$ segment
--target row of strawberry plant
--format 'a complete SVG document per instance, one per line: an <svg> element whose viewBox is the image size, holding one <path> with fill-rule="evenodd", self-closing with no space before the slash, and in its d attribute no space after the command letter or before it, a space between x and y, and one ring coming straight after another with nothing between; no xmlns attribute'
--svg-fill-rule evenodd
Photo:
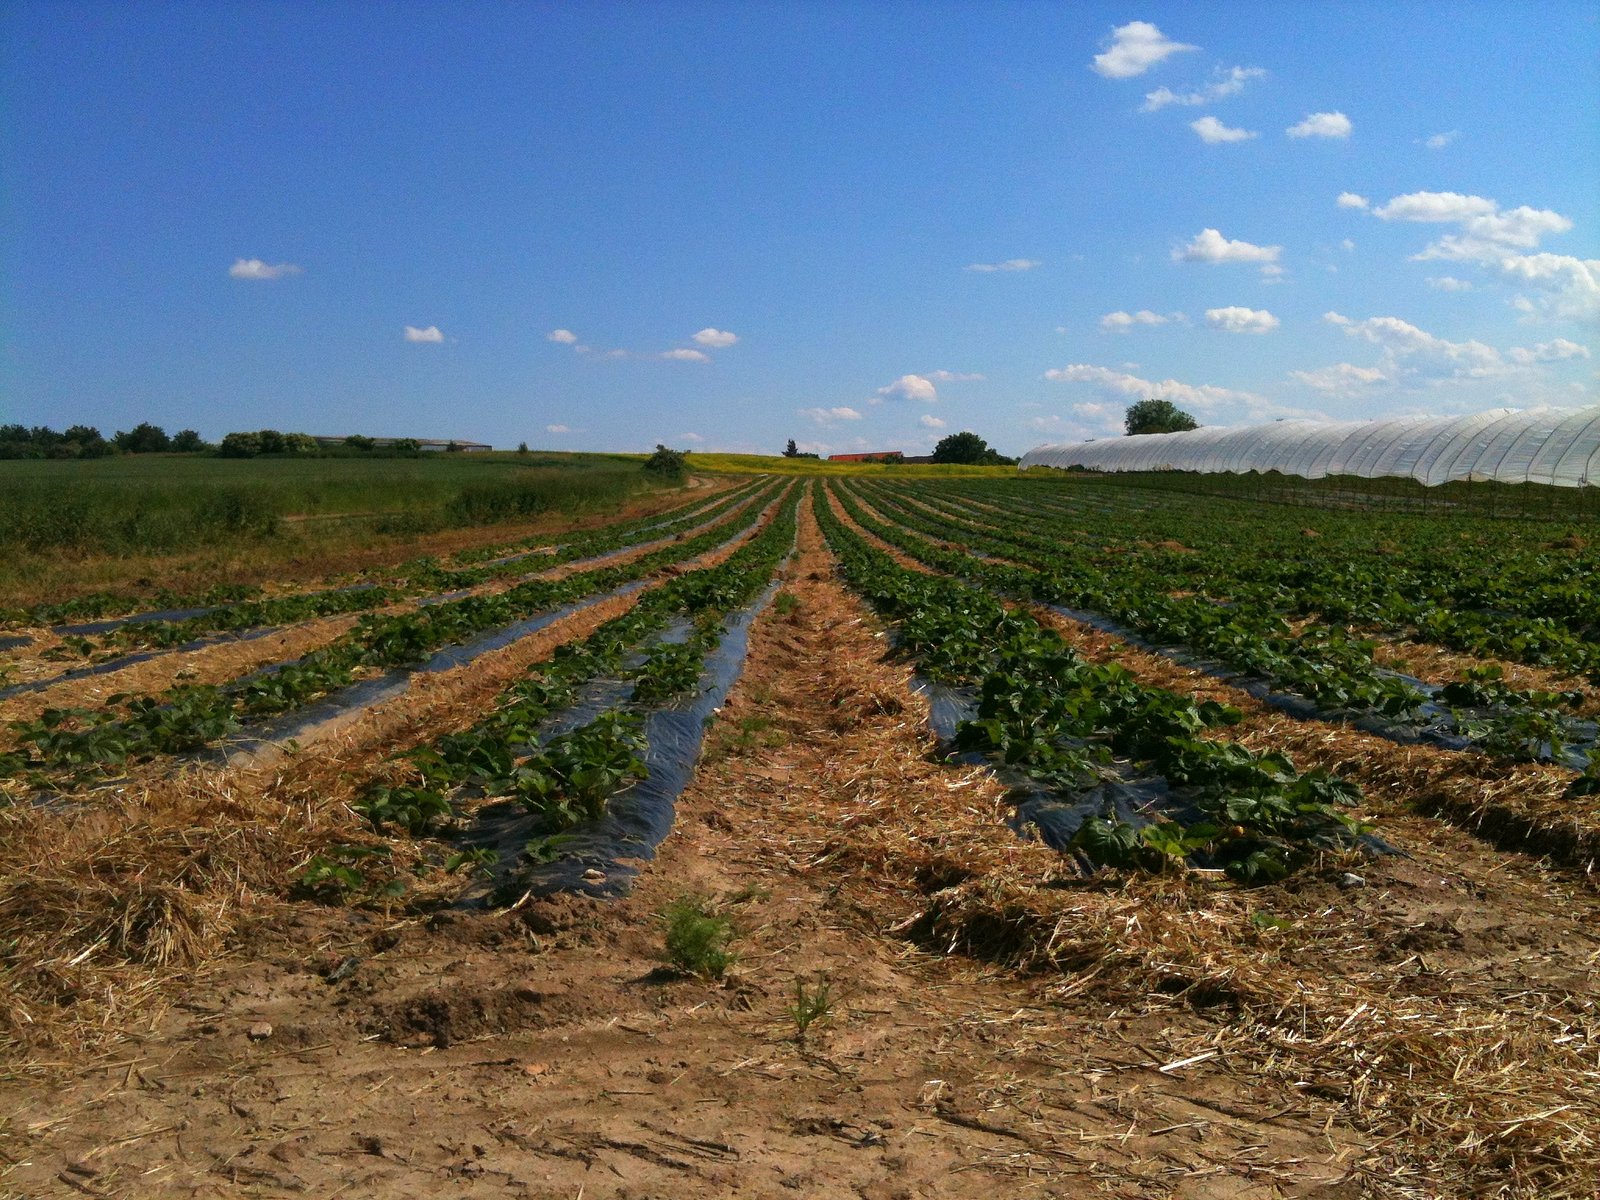
<svg viewBox="0 0 1600 1200"><path fill-rule="evenodd" d="M1579 533L1552 538L1549 526L1475 522L1411 515L1382 518L1317 512L1315 529L1304 528L1308 513L1243 507L1238 501L1191 501L1136 516L1122 514L1112 523L1082 512L1054 519L1038 517L1022 522L1041 537L1110 538L1119 562L1146 560L1158 568L1177 569L1199 581L1212 598L1269 605L1288 615L1358 622L1465 651L1591 675L1600 674L1600 590L1593 586L1600 560ZM922 495L927 501L978 497L1003 503L1038 491L988 482L974 487L956 480ZM1181 561L1159 544L1181 540Z"/></svg>
<svg viewBox="0 0 1600 1200"><path fill-rule="evenodd" d="M559 853L566 831L602 815L609 797L646 775L645 711L671 703L700 686L704 653L721 640L727 615L746 605L765 585L793 543L799 493L792 490L772 523L721 565L682 574L647 592L628 612L604 624L581 641L565 644L505 691L476 724L399 753L363 789L351 806L377 834L456 838L465 833L469 798L512 800L534 818L525 855L542 862ZM315 858L300 881L313 891L336 895L360 875L359 860L382 854L379 846L337 846ZM596 681L613 679L632 687L625 703L557 732L552 720L581 702ZM449 868L495 856L494 852L479 848L458 851L444 859ZM660 639L662 631L686 621L691 631L684 643Z"/></svg>
<svg viewBox="0 0 1600 1200"><path fill-rule="evenodd" d="M1349 848L1366 829L1348 811L1360 798L1359 788L1320 770L1302 773L1282 754L1260 754L1204 733L1240 720L1238 710L1142 685L1122 667L1089 663L1024 611L1009 609L991 593L949 577L904 569L841 522L819 494L815 513L850 585L893 624L899 647L930 680L977 689L976 715L957 726L954 749L982 754L1002 770L1023 773L1038 788L1079 797L1107 780L1135 778L1158 781L1169 799L1143 823L1111 809L1083 820L1069 840L1056 846L1096 865L1153 871L1174 869L1189 861L1218 869L1242 883L1270 882L1314 861L1321 853Z"/></svg>
<svg viewBox="0 0 1600 1200"><path fill-rule="evenodd" d="M262 586L254 584L221 584L191 594L163 588L148 594L97 592L31 608L0 610L0 626L46 626L74 622L93 622L143 610L220 609L262 599ZM703 498L695 497L662 514L609 524L595 531L563 537L563 545L556 549L561 558L576 558L625 545L665 517L673 523L693 514L709 515L710 506ZM419 592L434 586L435 572L445 572L444 586L450 585L449 566L442 567L434 556L425 556L360 576L379 587ZM550 543L550 534L482 548L454 556L457 564L465 565ZM284 620L317 615L316 611L290 611ZM758 485L754 483L736 490L745 499ZM326 588L308 595L351 589ZM719 498L719 502L736 495L731 491ZM622 541L606 541L620 534ZM218 628L244 627L237 623ZM287 596L280 599L293 600L299 597Z"/></svg>
<svg viewBox="0 0 1600 1200"><path fill-rule="evenodd" d="M357 589L342 588L230 605L176 621L133 621L111 632L107 642L121 646L176 646L216 632L233 632L355 611L371 610L417 595L471 587L528 573L527 555L517 555L489 565L458 568L442 566L432 559L419 559L394 571L394 583ZM630 522L572 537L548 555L539 556L538 571L590 557L601 556L639 545L643 522ZM691 512L671 522L656 525L650 542L662 542L714 523L741 506L755 502L756 491L742 489L738 494L727 496L710 505L697 505Z"/></svg>
<svg viewBox="0 0 1600 1200"><path fill-rule="evenodd" d="M625 564L574 574L560 581L533 580L494 596L471 596L403 615L368 615L352 632L282 668L225 685L179 686L158 695L114 695L99 709L48 709L38 720L12 723L18 749L0 756L0 777L25 777L35 786L49 786L53 777L78 778L136 760L197 750L240 728L246 720L291 711L351 683L364 670L416 666L428 653L585 597L603 593L743 536L762 514L752 511L741 521L729 522Z"/></svg>
<svg viewBox="0 0 1600 1200"><path fill-rule="evenodd" d="M984 581L1017 596L1106 616L1154 645L1191 648L1242 672L1307 697L1323 712L1369 713L1456 745L1461 739L1493 755L1523 760L1581 761L1572 746L1594 741L1593 729L1570 714L1585 700L1581 692L1474 687L1470 678L1434 692L1411 683L1374 662L1375 643L1340 628L1316 625L1294 634L1282 614L1242 602L1221 606L1201 596L1169 596L1170 580L1158 572L1133 566L1096 571L1031 535L997 531L983 535L975 524L945 521L882 490L872 492L874 506L895 524L878 521L847 494L842 497L853 517L871 531L937 568ZM1005 565L936 545L906 530L946 540L967 542L1011 560Z"/></svg>

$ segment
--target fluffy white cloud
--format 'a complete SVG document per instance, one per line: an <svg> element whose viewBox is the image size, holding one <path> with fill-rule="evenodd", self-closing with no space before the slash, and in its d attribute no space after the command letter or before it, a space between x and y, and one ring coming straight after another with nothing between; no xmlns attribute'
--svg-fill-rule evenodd
<svg viewBox="0 0 1600 1200"><path fill-rule="evenodd" d="M1513 348L1507 352L1509 358L1520 365L1591 357L1588 347L1562 338L1558 338L1549 342L1538 344L1531 348Z"/></svg>
<svg viewBox="0 0 1600 1200"><path fill-rule="evenodd" d="M556 423L557 424L547 424L546 429L547 433L554 434L566 434L572 432L571 428L568 425Z"/></svg>
<svg viewBox="0 0 1600 1200"><path fill-rule="evenodd" d="M855 409L847 406L838 406L833 408L812 407L797 410L798 414L808 418L821 425L829 425L840 421L861 420L863 415Z"/></svg>
<svg viewBox="0 0 1600 1200"><path fill-rule="evenodd" d="M663 359L671 361L694 362L711 362L709 356L698 350L683 348L679 348L664 352L659 356Z"/></svg>
<svg viewBox="0 0 1600 1200"><path fill-rule="evenodd" d="M739 337L731 332L723 331L708 327L694 334L692 339L698 344L710 348L723 349L731 346L739 342Z"/></svg>
<svg viewBox="0 0 1600 1200"><path fill-rule="evenodd" d="M696 432L685 432L678 435L674 440L686 441L696 443L702 443L707 439Z"/></svg>
<svg viewBox="0 0 1600 1200"><path fill-rule="evenodd" d="M933 402L938 398L934 382L926 376L915 374L906 374L894 382L877 390L877 396L927 402Z"/></svg>
<svg viewBox="0 0 1600 1200"><path fill-rule="evenodd" d="M1136 325L1158 326L1168 323L1169 317L1147 310L1140 310L1133 313L1119 310L1100 317L1099 325L1103 330L1122 333L1130 330Z"/></svg>
<svg viewBox="0 0 1600 1200"><path fill-rule="evenodd" d="M980 373L969 373L953 372L941 369L925 373L925 377L936 382L958 382L981 381L987 377Z"/></svg>
<svg viewBox="0 0 1600 1200"><path fill-rule="evenodd" d="M1338 139L1348 138L1352 130L1352 124L1345 114L1336 111L1310 114L1300 122L1286 129L1286 133L1293 138L1316 137Z"/></svg>
<svg viewBox="0 0 1600 1200"><path fill-rule="evenodd" d="M1350 396L1368 387L1388 381L1388 375L1381 369L1342 362L1331 366L1312 371L1292 371L1288 373L1291 378L1326 394L1341 396Z"/></svg>
<svg viewBox="0 0 1600 1200"><path fill-rule="evenodd" d="M302 268L298 265L290 263L269 264L260 259L246 259L240 258L233 263L229 270L229 276L236 279L253 280L274 280L302 273Z"/></svg>
<svg viewBox="0 0 1600 1200"><path fill-rule="evenodd" d="M1592 320L1600 316L1600 259L1582 260L1574 257L1543 253L1502 257L1490 263L1508 277L1553 292L1549 306L1554 316L1580 320Z"/></svg>
<svg viewBox="0 0 1600 1200"><path fill-rule="evenodd" d="M1020 272L1032 270L1043 264L1038 260L1017 258L997 263L971 263L965 269L969 271L981 273L1008 272Z"/></svg>
<svg viewBox="0 0 1600 1200"><path fill-rule="evenodd" d="M1232 333L1264 334L1278 327L1281 322L1267 310L1254 310L1247 307L1228 306L1206 310L1205 316L1208 324L1213 328Z"/></svg>
<svg viewBox="0 0 1600 1200"><path fill-rule="evenodd" d="M1089 384L1106 393L1131 399L1158 398L1204 410L1213 409L1225 404L1238 403L1254 406L1265 402L1263 398L1251 393L1209 385L1190 385L1172 379L1156 382L1105 367L1086 364L1074 364L1046 371L1044 377L1050 381Z"/></svg>
<svg viewBox="0 0 1600 1200"><path fill-rule="evenodd" d="M1241 128L1228 127L1212 115L1206 115L1190 123L1190 126L1205 144L1220 144L1238 142L1259 137L1258 133Z"/></svg>
<svg viewBox="0 0 1600 1200"><path fill-rule="evenodd" d="M1412 261L1472 262L1511 280L1548 293L1541 308L1552 316L1584 321L1600 317L1600 261L1536 251L1544 237L1571 231L1573 222L1556 211L1525 206L1503 211L1493 199L1449 192L1417 192L1396 197L1374 212L1382 219L1457 224L1460 232L1444 235L1413 256ZM1542 309L1525 297L1515 297L1513 304L1531 315Z"/></svg>
<svg viewBox="0 0 1600 1200"><path fill-rule="evenodd" d="M1449 145L1460 137L1460 130L1451 130L1432 135L1425 140L1423 144L1430 149L1436 150L1441 149Z"/></svg>
<svg viewBox="0 0 1600 1200"><path fill-rule="evenodd" d="M577 335L563 327L550 331L546 336L546 340L555 343L568 345L575 344L578 340Z"/></svg>
<svg viewBox="0 0 1600 1200"><path fill-rule="evenodd" d="M1365 210L1369 208L1369 201L1364 197L1358 194L1350 192L1341 192L1337 198L1338 207Z"/></svg>
<svg viewBox="0 0 1600 1200"><path fill-rule="evenodd" d="M404 337L406 341L416 343L440 343L444 342L444 336L438 326L432 326L421 328L405 325L404 330Z"/></svg>
<svg viewBox="0 0 1600 1200"><path fill-rule="evenodd" d="M1346 238L1339 243L1341 249L1347 252L1355 251L1356 245L1352 239Z"/></svg>
<svg viewBox="0 0 1600 1200"><path fill-rule="evenodd" d="M1383 370L1346 363L1339 363L1332 366L1309 371L1290 371L1288 377L1302 384L1330 396L1348 397L1368 387L1387 381L1388 377Z"/></svg>
<svg viewBox="0 0 1600 1200"><path fill-rule="evenodd" d="M1429 286L1437 290L1449 292L1455 292L1472 290L1473 283L1447 275L1438 277L1429 277L1425 280Z"/></svg>
<svg viewBox="0 0 1600 1200"><path fill-rule="evenodd" d="M941 429L945 428L947 423L942 419L930 414L923 414L919 419L919 424L926 428L933 429Z"/></svg>
<svg viewBox="0 0 1600 1200"><path fill-rule="evenodd" d="M1420 222L1462 222L1475 218L1494 214L1499 209L1495 201L1481 197L1450 192L1434 192L1422 191L1393 197L1389 202L1373 211L1380 219Z"/></svg>
<svg viewBox="0 0 1600 1200"><path fill-rule="evenodd" d="M1174 42L1165 37L1155 25L1144 21L1135 21L1113 29L1111 45L1102 53L1094 57L1092 69L1103 77L1115 79L1129 78L1142 74L1175 53L1195 50L1199 47Z"/></svg>
<svg viewBox="0 0 1600 1200"><path fill-rule="evenodd" d="M1360 338L1383 348L1391 363L1402 359L1417 360L1430 373L1437 374L1441 368L1451 378L1481 378L1501 373L1505 367L1500 352L1479 341L1453 342L1437 337L1397 317L1379 316L1357 321L1335 312L1324 314L1324 320L1343 329L1348 335Z"/></svg>
<svg viewBox="0 0 1600 1200"><path fill-rule="evenodd" d="M1173 250L1172 256L1175 261L1218 263L1237 263L1276 264L1281 254L1282 246L1260 246L1240 240L1228 240L1215 228L1206 228L1185 246Z"/></svg>
<svg viewBox="0 0 1600 1200"><path fill-rule="evenodd" d="M1239 92L1249 79L1264 77L1267 73L1265 69L1253 67L1249 68L1236 66L1225 72L1218 72L1213 81L1200 90L1184 93L1176 93L1165 87L1147 94L1141 111L1156 111L1169 105L1192 106L1203 105Z"/></svg>

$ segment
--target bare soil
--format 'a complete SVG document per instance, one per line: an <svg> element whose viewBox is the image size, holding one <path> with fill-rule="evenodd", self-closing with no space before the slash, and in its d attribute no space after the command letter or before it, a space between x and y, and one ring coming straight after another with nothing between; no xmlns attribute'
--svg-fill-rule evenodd
<svg viewBox="0 0 1600 1200"><path fill-rule="evenodd" d="M1394 777L1372 798L1385 832L1408 856L1337 862L1284 886L1245 893L1182 880L1077 879L1055 854L1007 829L1003 791L985 771L939 763L925 733L925 714L882 630L840 583L809 517L779 605L755 624L747 671L709 731L706 757L660 853L621 902L556 897L493 913L450 909L405 916L292 902L261 888L241 895L226 947L105 1012L106 1037L73 1045L42 1038L0 1078L0 1194L27 1196L985 1197L1003 1195L1234 1198L1593 1196L1596 1186L1599 899L1580 871L1550 867L1416 811L1408 780ZM683 975L664 966L660 909L686 892L704 896L734 924L736 963L721 981ZM258 771L227 785L313 803ZM464 689L426 722L433 729L478 695ZM1081 652L1130 658L1124 647L1083 637ZM821 1015L802 1031L795 1004L821 997ZM337 772L305 770L304 784L337 790ZM403 746L416 730L391 720L383 735ZM385 739L350 734L364 759Z"/></svg>

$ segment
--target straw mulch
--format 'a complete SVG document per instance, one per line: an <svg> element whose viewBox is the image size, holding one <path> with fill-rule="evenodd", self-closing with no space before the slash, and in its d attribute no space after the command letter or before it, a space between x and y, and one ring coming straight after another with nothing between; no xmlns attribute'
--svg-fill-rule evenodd
<svg viewBox="0 0 1600 1200"><path fill-rule="evenodd" d="M797 868L834 877L840 900L876 924L942 952L967 954L1037 974L1048 1000L1080 1012L1199 1012L1213 1022L1208 1032L1163 1050L1233 1077L1273 1084L1360 1134L1367 1148L1350 1179L1371 1195L1593 1197L1600 1178L1600 988L1600 902L1574 874L1549 876L1534 862L1500 854L1426 817L1405 817L1391 830L1413 857L1368 862L1342 856L1279 886L1243 891L1200 877L1078 880L1044 847L1020 841L1003 825L1004 799L984 772L935 767L916 758L927 751L918 704L862 609L826 579L810 578L799 594L812 626L791 636L794 657L814 666L803 684L815 701L776 693L765 710L774 722L818 706L837 714L814 747L798 740L783 750L786 783L756 811L735 818L782 842ZM1413 790L1442 784L1429 773L1368 764L1368 773L1384 773L1383 806L1427 806ZM1288 737L1295 725L1246 730L1253 741ZM1360 767L1369 748L1345 748L1338 762ZM1354 888L1340 886L1347 871L1362 876ZM996 1075L996 1096L1014 1084Z"/></svg>

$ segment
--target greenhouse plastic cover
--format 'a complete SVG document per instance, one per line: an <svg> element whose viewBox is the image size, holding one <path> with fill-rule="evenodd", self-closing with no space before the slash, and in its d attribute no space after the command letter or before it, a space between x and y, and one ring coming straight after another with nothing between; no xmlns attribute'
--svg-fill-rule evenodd
<svg viewBox="0 0 1600 1200"><path fill-rule="evenodd" d="M1600 486L1600 408L1499 410L1464 416L1433 417L1413 416L1362 422L1283 421L1248 427L1203 428L1181 433L1139 435L1088 442L1034 447L1022 458L1020 466L1077 467L1101 471L1277 472L1313 479L1334 475L1407 477L1429 486L1460 480L1535 483L1567 487Z"/></svg>

